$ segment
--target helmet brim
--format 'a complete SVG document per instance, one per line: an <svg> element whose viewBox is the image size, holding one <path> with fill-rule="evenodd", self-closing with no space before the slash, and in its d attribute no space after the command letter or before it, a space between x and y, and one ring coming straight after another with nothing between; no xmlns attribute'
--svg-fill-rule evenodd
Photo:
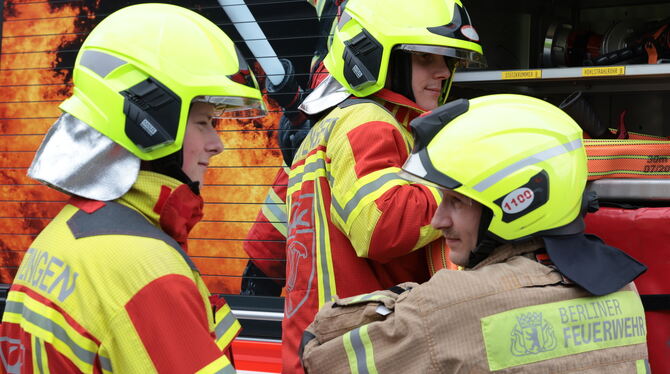
<svg viewBox="0 0 670 374"><path fill-rule="evenodd" d="M214 105L214 118L229 119L248 119L264 117L267 113L263 101L254 98L231 96L196 96L191 103L200 102Z"/></svg>
<svg viewBox="0 0 670 374"><path fill-rule="evenodd" d="M459 65L465 68L485 68L487 65L484 55L474 51L450 47L430 45L408 44L401 44L394 47L394 50L401 50L411 52L429 53L439 55L458 60Z"/></svg>

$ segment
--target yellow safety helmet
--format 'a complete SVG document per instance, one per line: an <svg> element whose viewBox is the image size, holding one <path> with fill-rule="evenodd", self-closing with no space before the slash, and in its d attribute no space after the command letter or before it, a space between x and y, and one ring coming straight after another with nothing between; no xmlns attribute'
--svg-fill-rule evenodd
<svg viewBox="0 0 670 374"><path fill-rule="evenodd" d="M337 25L329 52L325 58L324 63L330 74L352 94L361 97L368 96L382 89L386 83L390 57L392 50L400 50L438 54L458 61L467 67L485 65L478 34L473 26L468 14L460 0L349 0ZM442 102L446 99L452 78L443 87Z"/></svg>
<svg viewBox="0 0 670 374"><path fill-rule="evenodd" d="M254 117L263 115L265 111L256 79L228 36L216 25L204 17L188 9L168 4L140 4L124 8L110 15L94 28L82 45L74 66L74 94L59 107L94 128L143 160L153 160L181 150L191 103L199 101L215 104L221 117Z"/></svg>
<svg viewBox="0 0 670 374"><path fill-rule="evenodd" d="M470 100L458 99L425 114L411 123L416 139L415 148L403 167L404 173L413 179L460 193L480 203L492 212L488 233L504 241L514 241L531 237L537 234L573 234L584 229L580 222L569 233L564 229L581 217L583 195L587 179L587 162L585 150L582 144L582 130L572 118L554 105L538 99L522 95L503 94L485 96Z"/></svg>

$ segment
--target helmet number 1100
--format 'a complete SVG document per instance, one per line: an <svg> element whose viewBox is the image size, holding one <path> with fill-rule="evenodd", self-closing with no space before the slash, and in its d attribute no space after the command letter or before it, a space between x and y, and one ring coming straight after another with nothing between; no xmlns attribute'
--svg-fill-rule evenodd
<svg viewBox="0 0 670 374"><path fill-rule="evenodd" d="M524 210L530 206L534 199L534 194L532 190L526 187L524 187L515 190L508 194L504 199L502 203L502 207L504 212L510 214L514 214L520 212Z"/></svg>

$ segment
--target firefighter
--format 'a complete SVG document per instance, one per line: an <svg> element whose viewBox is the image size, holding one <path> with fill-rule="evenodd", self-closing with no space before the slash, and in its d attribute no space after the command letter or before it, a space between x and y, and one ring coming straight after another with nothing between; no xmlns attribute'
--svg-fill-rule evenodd
<svg viewBox="0 0 670 374"><path fill-rule="evenodd" d="M236 111L264 113L260 93L253 77L231 41L219 27L197 13L181 7L164 4L143 4L126 7L108 16L92 30L81 47L74 66L74 94L60 105L63 112L48 132L28 172L31 177L71 196L65 207L40 234L27 251L9 293L0 330L0 352L5 373L61 372L150 373L236 372L225 352L241 327L222 300L214 300L219 309L214 313L207 287L187 253L187 236L192 227L202 218L203 201L198 191L211 158L224 150L212 118L235 116Z"/></svg>
<svg viewBox="0 0 670 374"><path fill-rule="evenodd" d="M452 261L467 268L463 271L440 270L425 284L406 283L388 290L341 300L323 308L305 334L304 363L308 373L474 373L503 372L550 373L648 373L644 308L632 281L647 268L621 251L602 242L598 237L584 234L583 214L595 200L585 192L587 165L580 127L565 113L545 101L521 95L492 95L470 100L459 99L411 122L416 136L415 148L402 169L407 177L439 188L445 196L431 221L434 228L441 231L448 242Z"/></svg>
<svg viewBox="0 0 670 374"><path fill-rule="evenodd" d="M397 173L409 154L413 142L409 127L409 121L446 100L456 65L478 65L484 62L477 34L466 11L460 1L431 0L392 2L385 0L349 0L344 8L324 63L330 75L302 102L301 109L311 116L321 116L296 152L288 177L286 212L288 219L286 255L286 295L282 339L283 372L302 373L298 355L299 344L303 332L320 307L337 295L344 297L386 288L403 281L426 281L429 275L426 251L420 250L440 237L439 231L430 228L430 220L439 200L439 191L398 178Z"/></svg>
<svg viewBox="0 0 670 374"><path fill-rule="evenodd" d="M311 65L307 91L303 91L296 82L293 65L286 59L283 64L289 68L279 90L273 84L268 85L268 96L276 100L284 112L279 120L278 143L281 149L283 162L276 175L254 222L243 243L243 248L250 258L242 275L241 295L280 296L285 282L285 257L287 222L285 206L289 167L292 163L294 154L314 123L313 119L307 117L297 108L306 94L316 87L328 74L323 65L323 61L328 51L328 47L338 21L337 15L342 9L342 0L319 0L310 4L314 6L319 25L319 33ZM289 90L281 89L289 86Z"/></svg>

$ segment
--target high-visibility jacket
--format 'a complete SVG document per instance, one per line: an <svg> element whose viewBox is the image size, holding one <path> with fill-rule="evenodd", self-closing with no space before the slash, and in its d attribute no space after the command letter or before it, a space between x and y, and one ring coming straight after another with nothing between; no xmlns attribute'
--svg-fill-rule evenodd
<svg viewBox="0 0 670 374"><path fill-rule="evenodd" d="M287 195L287 208L289 212L286 254L287 258L285 314L283 322L282 352L283 370L287 373L302 372L297 354L302 333L321 306L336 296L345 297L386 288L404 281L426 281L430 275L425 251L416 251L440 237L440 233L429 225L440 197L437 190L402 179L398 174L413 146L409 122L423 112L413 102L387 89L365 99L349 99L333 109L314 126L296 153L289 175Z"/></svg>
<svg viewBox="0 0 670 374"><path fill-rule="evenodd" d="M405 284L392 289L335 301L338 307L324 306L306 332L303 360L308 374L329 373L455 373L543 373L616 374L649 373L646 339L647 331L642 303L633 282L616 292L596 297L563 277L554 267L543 264L534 252L543 245L540 240L519 245L500 246L487 258L470 271L440 270L425 284Z"/></svg>
<svg viewBox="0 0 670 374"><path fill-rule="evenodd" d="M129 192L114 202L72 200L37 237L26 253L9 292L0 330L0 353L5 373L193 373L236 372L224 352L241 327L226 304L214 314L209 298L210 295L197 269L176 241L159 228L161 207L169 205L171 193L186 186L171 178L155 173L140 171L137 181Z"/></svg>
<svg viewBox="0 0 670 374"><path fill-rule="evenodd" d="M286 237L287 231L286 194L288 179L288 167L284 166L279 169L270 189L256 218L243 243L243 248L258 268L268 277L273 279L282 286L284 285L286 262Z"/></svg>

